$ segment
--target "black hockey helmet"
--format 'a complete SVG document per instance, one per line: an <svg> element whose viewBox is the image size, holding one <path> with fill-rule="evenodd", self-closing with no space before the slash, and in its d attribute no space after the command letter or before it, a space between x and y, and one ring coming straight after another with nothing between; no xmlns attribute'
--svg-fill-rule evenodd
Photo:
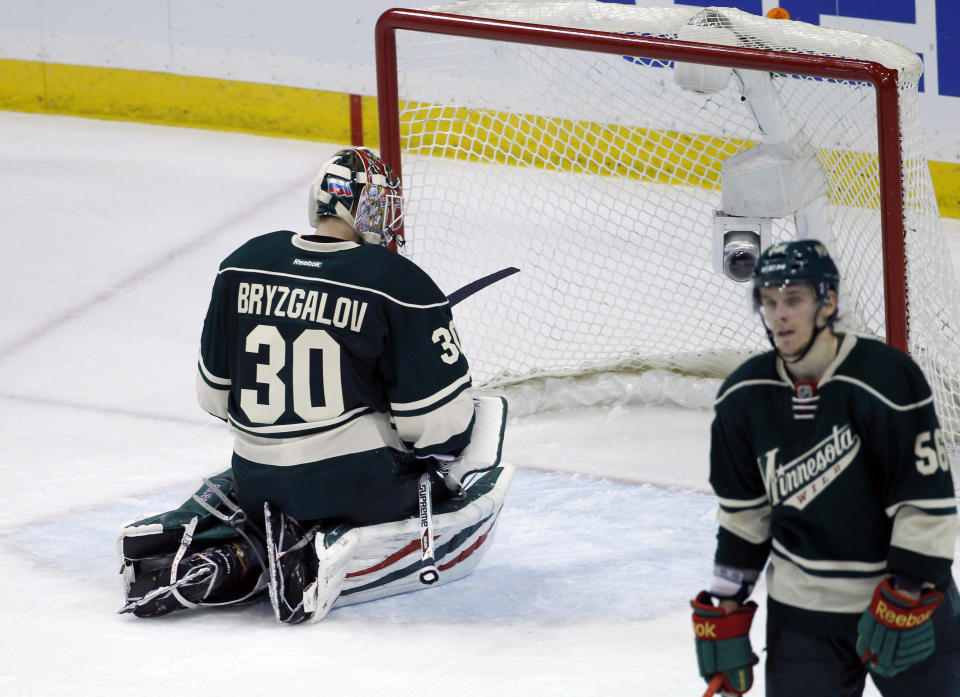
<svg viewBox="0 0 960 697"><path fill-rule="evenodd" d="M799 284L812 284L820 303L826 302L829 289L838 292L840 279L839 272L827 249L820 241L812 239L803 239L770 246L761 253L752 276L754 308L759 310L759 289L765 287L780 287Z"/></svg>
<svg viewBox="0 0 960 697"><path fill-rule="evenodd" d="M401 225L403 214L401 185L398 177L368 148L346 148L336 152L321 168L309 192L308 207L308 219L312 227L316 227L322 217L331 216L337 217L348 223L366 243L389 245Z"/></svg>

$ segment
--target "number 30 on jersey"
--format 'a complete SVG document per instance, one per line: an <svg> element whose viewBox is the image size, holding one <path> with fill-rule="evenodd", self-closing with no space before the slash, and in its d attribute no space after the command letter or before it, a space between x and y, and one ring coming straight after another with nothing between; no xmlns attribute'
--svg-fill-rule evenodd
<svg viewBox="0 0 960 697"><path fill-rule="evenodd" d="M442 351L441 358L445 363L450 364L456 363L459 358L462 351L459 338L452 320L448 328L441 327L436 329L432 335L432 343L439 344Z"/></svg>
<svg viewBox="0 0 960 697"><path fill-rule="evenodd" d="M324 329L306 329L292 343L292 371L293 411L306 422L327 420L339 416L343 411L344 402L340 372L340 346ZM286 411L286 394L288 387L278 375L281 369L286 365L287 351L286 343L275 326L262 324L257 326L246 336L245 351L250 354L257 354L262 346L268 346L268 363L256 363L256 382L267 385L267 403L259 403L256 389L241 389L240 408L251 421L266 424L274 424ZM313 350L323 352L322 374L322 405L315 405L318 395L311 394L310 354Z"/></svg>

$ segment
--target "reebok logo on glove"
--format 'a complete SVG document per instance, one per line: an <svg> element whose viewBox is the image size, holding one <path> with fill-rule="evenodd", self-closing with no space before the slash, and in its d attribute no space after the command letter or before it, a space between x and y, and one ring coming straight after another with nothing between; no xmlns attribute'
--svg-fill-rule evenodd
<svg viewBox="0 0 960 697"><path fill-rule="evenodd" d="M888 627L898 629L916 627L929 619L937 607L920 606L905 610L899 607L895 609L888 606L884 600L878 598L871 610L874 616L883 624Z"/></svg>
<svg viewBox="0 0 960 697"><path fill-rule="evenodd" d="M717 639L716 632L716 626L714 623L706 622L698 622L695 618L694 623L695 636L700 639Z"/></svg>
<svg viewBox="0 0 960 697"><path fill-rule="evenodd" d="M749 630L757 607L756 603L749 602L728 612L714 604L708 592L703 591L691 602L692 616L699 673L709 683L718 675L722 675L721 691L739 696L751 688L753 680L752 666L758 662L758 658L752 651L749 638Z"/></svg>
<svg viewBox="0 0 960 697"><path fill-rule="evenodd" d="M888 578L879 583L873 594L870 604L858 623L857 652L874 673L886 677L894 676L929 657L935 649L935 634L931 616L943 601L943 593L931 589L916 599L897 593Z"/></svg>
<svg viewBox="0 0 960 697"><path fill-rule="evenodd" d="M752 612L734 612L717 618L706 616L702 614L694 614L693 621L695 635L698 640L725 640L746 635L749 631L753 616ZM717 609L722 614L722 610Z"/></svg>

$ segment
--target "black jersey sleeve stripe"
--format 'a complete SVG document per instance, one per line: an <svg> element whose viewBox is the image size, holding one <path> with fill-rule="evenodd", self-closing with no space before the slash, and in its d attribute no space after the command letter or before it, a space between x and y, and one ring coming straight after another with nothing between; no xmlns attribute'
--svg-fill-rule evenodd
<svg viewBox="0 0 960 697"><path fill-rule="evenodd" d="M225 388L217 385L211 385L206 379L202 371L198 370L196 376L196 390L198 401L201 407L205 411L218 418L226 420L228 412L229 394L229 388Z"/></svg>
<svg viewBox="0 0 960 697"><path fill-rule="evenodd" d="M412 404L422 405L415 408L402 408L408 405L400 405L391 403L391 412L397 417L412 417L427 414L454 400L464 391L470 389L472 384L470 376L468 375L428 398Z"/></svg>
<svg viewBox="0 0 960 697"><path fill-rule="evenodd" d="M232 414L229 420L230 424L238 431L263 438L288 438L316 434L339 428L352 421L362 416L373 413L372 409L365 407L361 407L345 414L338 418L323 423L309 422L277 426L258 426L240 423Z"/></svg>
<svg viewBox="0 0 960 697"><path fill-rule="evenodd" d="M755 544L725 529L720 527L717 534L718 546L714 561L718 564L738 568L760 571L764 568L770 552L771 544L770 540Z"/></svg>
<svg viewBox="0 0 960 697"><path fill-rule="evenodd" d="M197 363L198 374L203 381L211 388L215 389L228 391L232 385L232 381L228 378L218 378L208 371L203 365L202 360Z"/></svg>

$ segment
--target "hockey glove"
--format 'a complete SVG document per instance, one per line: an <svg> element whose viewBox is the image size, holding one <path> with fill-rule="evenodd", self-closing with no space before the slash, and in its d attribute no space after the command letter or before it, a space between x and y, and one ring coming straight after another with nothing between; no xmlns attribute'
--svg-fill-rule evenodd
<svg viewBox="0 0 960 697"><path fill-rule="evenodd" d="M858 623L857 650L863 661L878 675L889 677L899 673L930 656L935 648L934 628L930 618L945 597L937 590L930 590L914 600L896 592L887 578L877 586L869 606Z"/></svg>
<svg viewBox="0 0 960 697"><path fill-rule="evenodd" d="M722 673L724 680L721 690L725 693L740 695L749 690L753 682L753 666L760 660L752 651L749 638L749 630L758 605L751 601L729 612L713 605L710 595L704 590L690 603L692 607L698 665L701 676L709 683L715 674Z"/></svg>

